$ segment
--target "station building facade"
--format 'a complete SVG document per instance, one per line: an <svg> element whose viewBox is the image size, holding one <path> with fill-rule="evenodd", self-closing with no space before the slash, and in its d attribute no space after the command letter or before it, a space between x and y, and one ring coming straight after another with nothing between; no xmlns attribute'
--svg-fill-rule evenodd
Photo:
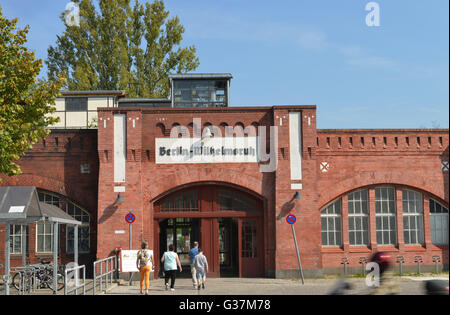
<svg viewBox="0 0 450 315"><path fill-rule="evenodd" d="M285 220L290 213L296 216L294 227L305 276L318 276L330 273L342 273L343 261L347 261L349 270L361 271L360 261L377 251L387 251L395 259L402 255L405 266L415 266L417 255L423 259L422 268L434 268L434 258L439 255L441 268L448 268L449 129L317 129L316 105L256 107L228 107L230 75L186 75L171 77L172 95L166 100L126 99L123 91L67 92L65 97L85 99L65 101L80 112L86 107L75 103L96 104L95 99L111 98L111 106L95 106L95 127L80 129L65 125L54 129L44 141L34 146L20 162L24 174L3 178L3 186L37 186L41 201L56 204L83 223L79 235L80 264L90 265L95 260L114 255L116 248L128 249L129 239L125 216L131 212L137 217L132 227L132 245L137 249L142 241L147 240L155 253L158 270L160 256L173 243L188 273L189 262L187 252L194 241L199 241L209 261L209 277L295 277L300 275L291 227ZM12 253L19 253L13 263L21 264L21 246L26 246L30 263L51 256L51 229L46 229L45 222L27 227L14 227L13 232ZM73 231L62 226L60 248L62 262L71 262L73 250ZM26 228L26 239L18 232ZM4 244L0 231L0 247ZM301 199L293 198L298 191Z"/></svg>

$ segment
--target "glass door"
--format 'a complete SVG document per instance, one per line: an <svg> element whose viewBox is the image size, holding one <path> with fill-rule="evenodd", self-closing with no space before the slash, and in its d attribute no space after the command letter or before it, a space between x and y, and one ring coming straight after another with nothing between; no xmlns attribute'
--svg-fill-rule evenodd
<svg viewBox="0 0 450 315"><path fill-rule="evenodd" d="M199 219L181 218L177 218L175 219L167 219L160 222L160 258L172 243L174 247L175 251L178 255L183 269L183 274L190 274L190 260L188 254L193 245L194 241L198 241L200 237Z"/></svg>
<svg viewBox="0 0 450 315"><path fill-rule="evenodd" d="M221 277L239 277L238 249L238 224L237 219L229 218L219 218L219 252L220 274Z"/></svg>

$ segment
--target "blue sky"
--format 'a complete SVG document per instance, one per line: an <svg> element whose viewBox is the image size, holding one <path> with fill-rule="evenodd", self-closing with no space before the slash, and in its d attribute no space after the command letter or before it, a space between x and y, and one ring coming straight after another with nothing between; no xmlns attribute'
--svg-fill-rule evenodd
<svg viewBox="0 0 450 315"><path fill-rule="evenodd" d="M200 59L200 65L196 72L228 72L234 74L231 86L231 106L318 105L318 128L414 128L449 127L449 0L378 0L380 11L380 27L367 27L365 6L370 0L283 0L279 1L257 0L189 0L166 0L165 4L172 16L178 15L186 30L184 35L183 46L195 45ZM30 24L28 47L34 50L39 58L46 59L48 46L55 43L56 35L63 33L64 27L58 16L64 9L69 0L0 0L4 15L9 18L18 17L20 26Z"/></svg>

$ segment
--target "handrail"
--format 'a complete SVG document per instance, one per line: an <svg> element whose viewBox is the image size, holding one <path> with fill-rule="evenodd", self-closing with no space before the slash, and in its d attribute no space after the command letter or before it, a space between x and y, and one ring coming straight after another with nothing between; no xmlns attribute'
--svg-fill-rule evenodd
<svg viewBox="0 0 450 315"><path fill-rule="evenodd" d="M67 295L75 291L75 295L78 295L78 290L82 288L83 290L83 295L87 294L86 293L86 270L85 265L80 265L82 266L77 266L70 268L66 268L64 272L65 273L64 282L64 295ZM71 272L75 272L75 284L72 288L68 289L68 273L70 273ZM78 280L79 271L81 270L83 271L83 275L81 284L79 284L79 278Z"/></svg>
<svg viewBox="0 0 450 315"><path fill-rule="evenodd" d="M110 256L112 257L105 258L94 262L93 275L93 295L95 295L97 291L96 292L97 280L99 279L100 288L100 292L106 291L109 285L112 285L113 281L113 276L117 282L117 273L118 269L117 258L116 256ZM103 289L103 283L105 277L105 284L106 286L104 291ZM101 273L97 274L97 267L98 265ZM103 265L105 267L103 270Z"/></svg>

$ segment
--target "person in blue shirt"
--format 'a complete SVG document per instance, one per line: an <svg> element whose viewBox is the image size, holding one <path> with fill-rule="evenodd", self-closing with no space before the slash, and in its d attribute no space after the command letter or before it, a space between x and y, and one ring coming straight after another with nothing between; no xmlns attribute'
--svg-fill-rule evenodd
<svg viewBox="0 0 450 315"><path fill-rule="evenodd" d="M190 265L192 277L193 285L194 289L197 288L196 269L194 264L194 260L195 256L197 256L199 252L198 250L199 244L196 240L194 243L194 247L190 249L189 253L190 261Z"/></svg>

